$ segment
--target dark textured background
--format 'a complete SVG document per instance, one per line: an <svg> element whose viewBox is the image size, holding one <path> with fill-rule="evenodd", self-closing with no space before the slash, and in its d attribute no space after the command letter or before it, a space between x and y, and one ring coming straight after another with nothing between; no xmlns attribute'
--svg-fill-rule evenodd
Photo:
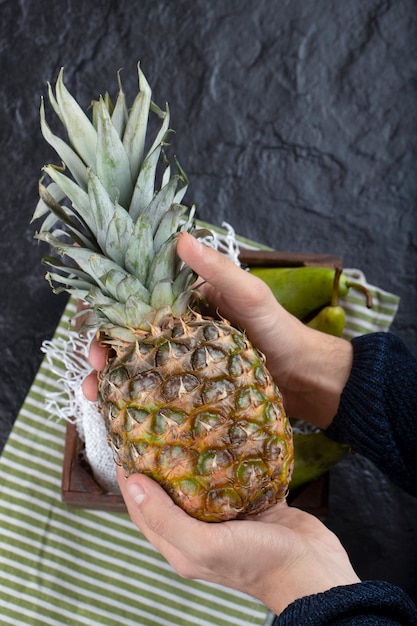
<svg viewBox="0 0 417 626"><path fill-rule="evenodd" d="M41 340L51 336L65 304L65 298L52 295L43 277L40 256L29 221L37 199L37 183L41 166L55 157L40 136L37 109L47 81L55 82L60 66L65 66L66 84L87 108L90 100L110 87L117 94L116 71L122 66L125 91L134 95L136 86L136 61L140 60L158 104L170 103L176 153L191 180L188 202L196 201L201 219L220 224L226 219L242 234L284 251L337 253L343 256L345 266L362 268L370 282L401 295L401 307L393 328L417 354L416 302L417 104L417 3L413 0L331 0L161 1L0 0L1 148L0 328L2 345L0 422L1 448L39 365ZM351 455L332 474L329 523L347 547L360 577L382 577L400 584L417 600L417 503L394 488L363 458Z"/></svg>

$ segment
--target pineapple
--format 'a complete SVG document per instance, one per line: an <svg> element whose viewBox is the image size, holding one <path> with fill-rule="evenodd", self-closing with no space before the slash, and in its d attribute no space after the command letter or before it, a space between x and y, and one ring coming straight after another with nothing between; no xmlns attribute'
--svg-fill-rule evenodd
<svg viewBox="0 0 417 626"><path fill-rule="evenodd" d="M245 334L224 319L201 316L193 271L182 263L176 253L177 234L183 230L200 237L194 221L194 210L181 203L189 183L176 159L173 173L166 151L169 128L169 107L163 111L151 100L151 90L138 63L139 91L130 109L118 75L119 92L114 106L108 94L92 103L91 121L64 85L62 68L54 89L48 84L49 103L68 133L68 143L55 134L47 124L43 100L40 107L41 132L62 160L62 166L46 165L39 186L40 197L33 219L44 218L36 237L50 245L53 253L42 260L50 268L46 276L55 292L66 291L88 304L90 323L108 347L108 361L98 380L98 407L106 424L110 443L127 476L138 471L154 478L187 513L203 521L216 522L258 513L285 498L293 467L293 447L291 426L285 414L281 395L266 367L264 357L251 344ZM149 126L157 121L152 142Z"/></svg>

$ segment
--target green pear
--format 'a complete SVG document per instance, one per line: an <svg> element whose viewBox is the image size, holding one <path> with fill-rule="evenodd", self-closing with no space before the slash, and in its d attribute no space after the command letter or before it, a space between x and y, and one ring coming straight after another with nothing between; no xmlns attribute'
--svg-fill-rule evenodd
<svg viewBox="0 0 417 626"><path fill-rule="evenodd" d="M294 432L294 468L292 478L289 487L290 491L319 477L328 471L345 456L349 449L348 445L339 443L329 439L321 432L303 433Z"/></svg>
<svg viewBox="0 0 417 626"><path fill-rule="evenodd" d="M307 326L328 334L339 337L342 336L345 324L345 312L342 306L338 304L340 284L340 278L342 274L341 268L335 268L332 297L330 304L322 308L312 319L307 322Z"/></svg>

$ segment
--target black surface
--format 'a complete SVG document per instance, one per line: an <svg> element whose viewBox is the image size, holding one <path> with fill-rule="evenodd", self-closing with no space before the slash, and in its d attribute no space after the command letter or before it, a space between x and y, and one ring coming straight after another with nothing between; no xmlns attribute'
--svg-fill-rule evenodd
<svg viewBox="0 0 417 626"><path fill-rule="evenodd" d="M401 307L393 328L417 354L416 302L417 98L417 5L415 0L381 1L374 0L246 1L79 1L11 0L0 2L1 144L0 328L2 342L0 432L2 446L40 364L40 342L52 335L65 303L65 298L52 295L43 277L38 246L32 239L34 227L29 223L37 198L37 182L42 164L56 158L40 136L38 117L39 98L46 93L46 81L55 82L60 66L65 66L66 84L87 108L90 100L109 88L117 93L116 72L122 66L125 90L132 95L136 87L136 63L139 59L152 86L156 103L170 102L176 152L192 183L186 200L196 202L201 219L220 224L226 219L242 234L284 251L342 254L345 266L362 268L370 282L401 295ZM398 583L417 599L416 503L389 484L361 457L348 457L332 475L330 524L345 543L361 577L381 577Z"/></svg>

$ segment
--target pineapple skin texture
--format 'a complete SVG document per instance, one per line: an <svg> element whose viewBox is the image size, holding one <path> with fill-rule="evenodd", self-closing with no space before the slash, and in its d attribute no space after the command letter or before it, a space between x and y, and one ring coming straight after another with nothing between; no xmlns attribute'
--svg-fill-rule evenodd
<svg viewBox="0 0 417 626"><path fill-rule="evenodd" d="M112 339L107 367L99 374L99 409L105 419L110 442L127 476L133 473L144 473L158 482L178 505L195 518L208 522L220 522L258 513L285 499L293 468L293 448L292 429L284 409L281 395L265 365L265 359L251 344L243 333L233 327L225 320L205 318L190 311L183 319L168 315L162 325L152 327L150 332L141 330L135 331L136 343Z"/></svg>

